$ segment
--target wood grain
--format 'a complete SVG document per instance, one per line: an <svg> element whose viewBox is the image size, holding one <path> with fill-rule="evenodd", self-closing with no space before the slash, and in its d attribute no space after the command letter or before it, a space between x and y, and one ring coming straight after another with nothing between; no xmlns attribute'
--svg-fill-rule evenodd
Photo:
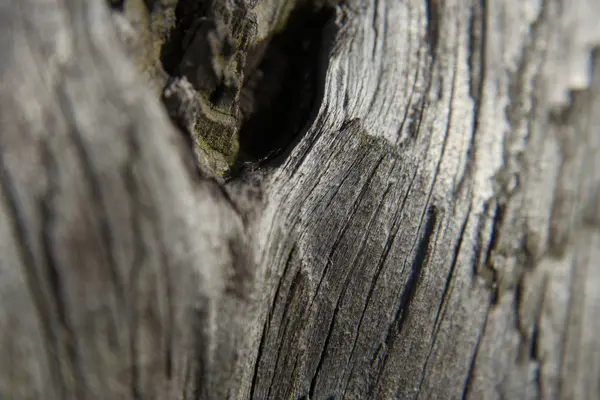
<svg viewBox="0 0 600 400"><path fill-rule="evenodd" d="M349 0L337 6L322 45L317 108L292 145L277 158L224 184L197 170L188 149L157 98L155 90L135 67L104 1L0 0L0 335L0 397L11 399L354 399L469 398L587 399L600 397L600 343L597 338L600 316L600 230L600 57L599 4L593 0L437 1ZM271 24L270 2L257 8Z"/></svg>

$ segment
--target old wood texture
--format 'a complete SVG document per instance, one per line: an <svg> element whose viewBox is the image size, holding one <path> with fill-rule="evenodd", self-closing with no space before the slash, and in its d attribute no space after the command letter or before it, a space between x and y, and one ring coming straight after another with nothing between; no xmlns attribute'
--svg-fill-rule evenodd
<svg viewBox="0 0 600 400"><path fill-rule="evenodd" d="M117 34L114 19L106 2L74 0L0 0L0 399L588 399L600 398L600 54L593 46L600 43L600 4L596 0L450 1L348 0L336 6L322 36L316 106L296 140L272 161L241 172L225 183L195 168L190 150L156 97L156 89L139 73ZM259 19L273 20L265 10Z"/></svg>

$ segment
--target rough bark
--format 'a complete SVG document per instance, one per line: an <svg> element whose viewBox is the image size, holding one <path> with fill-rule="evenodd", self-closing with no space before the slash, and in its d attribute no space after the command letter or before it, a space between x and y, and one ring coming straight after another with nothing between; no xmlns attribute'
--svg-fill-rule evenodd
<svg viewBox="0 0 600 400"><path fill-rule="evenodd" d="M506 398L591 399L600 397L600 156L600 52L593 47L600 42L600 3L594 0L448 1L348 0L334 7L329 20L323 21L310 71L312 89L306 94L287 74L278 93L252 91L259 111L238 121L243 153L227 182L212 175L210 161L197 168L179 120L173 125L157 94L171 77L156 60L155 48L143 50L134 41L124 45L122 20L104 2L75 0L0 0L0 373L1 399L174 399L178 398L283 399ZM281 12L274 1L264 1L255 34L271 47ZM258 70L290 55L282 53L258 52ZM165 20L171 21L174 2L160 1ZM142 75L138 56L154 59Z"/></svg>

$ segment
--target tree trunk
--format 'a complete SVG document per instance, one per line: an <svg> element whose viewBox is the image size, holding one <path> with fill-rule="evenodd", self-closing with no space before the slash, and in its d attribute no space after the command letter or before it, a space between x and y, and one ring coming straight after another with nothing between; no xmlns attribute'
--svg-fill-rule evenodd
<svg viewBox="0 0 600 400"><path fill-rule="evenodd" d="M596 0L410 1L387 0L305 1L214 2L182 0L138 1L26 0L0 2L0 399L411 399L415 398L516 399L600 399L600 53L593 46L600 43L600 4ZM215 42L224 49L232 43L234 57L216 65ZM146 8L131 15L126 10L137 3ZM200 36L183 39L195 28Z"/></svg>

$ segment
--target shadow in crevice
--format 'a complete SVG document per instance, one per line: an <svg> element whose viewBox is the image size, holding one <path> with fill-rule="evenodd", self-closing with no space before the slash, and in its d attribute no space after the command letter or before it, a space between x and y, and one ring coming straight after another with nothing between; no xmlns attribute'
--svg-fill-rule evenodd
<svg viewBox="0 0 600 400"><path fill-rule="evenodd" d="M207 48L209 40L203 40L203 48L189 47L196 36L211 34L218 24L213 18L225 18L227 24L234 24L235 19L242 18L253 21L252 10L235 9L244 15L237 15L232 11L225 12L218 7L218 0L179 0L175 9L175 24L161 49L160 60L164 70L171 79L185 75L196 90L209 92L208 102L218 109L223 108L221 103L231 104L232 115L237 119L238 152L233 164L223 177L227 180L234 179L246 171L269 165L278 165L291 151L309 127L316 116L323 96L325 77L330 52L337 29L334 19L336 8L318 0L298 1L282 29L270 35L259 43L253 43L250 48L240 45L239 50L243 55L239 64L243 70L243 80L236 86L224 86L224 82L217 79L210 67L211 49ZM170 108L171 119L177 120L178 110ZM210 82L208 90L197 82ZM177 123L181 129L185 129L186 124ZM194 137L194 131L186 134Z"/></svg>
<svg viewBox="0 0 600 400"><path fill-rule="evenodd" d="M283 155L288 154L293 146L302 136L302 132L311 126L319 107L323 95L325 75L331 44L335 35L335 25L333 20L335 9L331 7L324 7L317 9L312 5L304 5L294 10L284 30L271 38L267 43L259 43L250 51L248 64L252 65L254 54L262 53L261 59L255 69L248 74L242 92L241 111L245 115L240 131L240 152L229 177L239 175L246 167L254 168L275 163Z"/></svg>
<svg viewBox="0 0 600 400"><path fill-rule="evenodd" d="M166 73L170 76L176 76L187 46L188 38L190 31L194 29L198 22L205 18L209 12L212 1L208 0L179 0L175 9L175 16L176 24L169 34L168 38L161 49L160 60Z"/></svg>

